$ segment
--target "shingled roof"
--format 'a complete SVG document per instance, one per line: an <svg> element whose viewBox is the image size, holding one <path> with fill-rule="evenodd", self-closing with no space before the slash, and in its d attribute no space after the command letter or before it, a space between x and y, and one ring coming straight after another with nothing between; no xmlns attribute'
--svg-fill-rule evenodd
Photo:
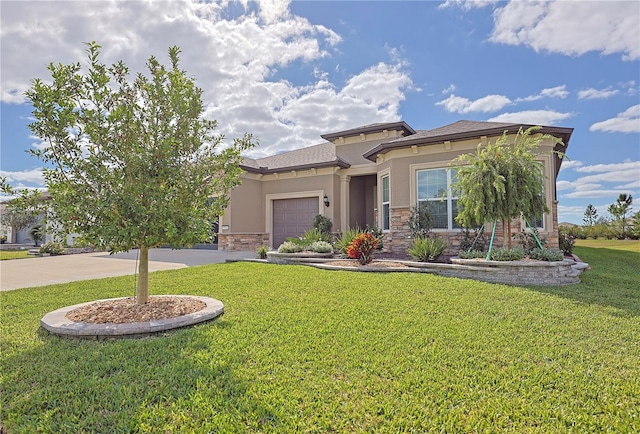
<svg viewBox="0 0 640 434"><path fill-rule="evenodd" d="M267 173L281 172L291 170L302 170L311 168L332 167L348 168L351 165L337 156L334 143L324 143L267 157L258 159L246 159L240 167L249 172L266 174Z"/></svg>

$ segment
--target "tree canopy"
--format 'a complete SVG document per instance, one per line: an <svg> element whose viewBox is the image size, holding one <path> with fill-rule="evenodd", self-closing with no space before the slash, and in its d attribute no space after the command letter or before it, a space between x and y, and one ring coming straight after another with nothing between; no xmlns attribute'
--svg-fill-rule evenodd
<svg viewBox="0 0 640 434"><path fill-rule="evenodd" d="M490 142L485 146L479 144L475 153L461 155L451 163L457 167L457 182L453 185L459 197L459 212L456 218L457 222L465 227L473 227L489 221L502 221L505 232L505 242L511 240L507 233L511 220L523 215L528 219L549 211L544 196L544 176L542 162L536 160L537 155L541 155L540 142L547 140L552 141L554 145L562 141L548 134L536 133L542 127L531 127L525 130L520 129L512 142L506 131L494 143Z"/></svg>
<svg viewBox="0 0 640 434"><path fill-rule="evenodd" d="M179 66L179 48L174 46L168 49L170 65L165 66L152 56L147 61L148 74L139 73L131 80L128 68L120 61L110 66L99 62L100 46L94 42L87 44L88 65L84 70L79 63L67 65L51 63L48 68L52 79L50 84L38 79L33 80L31 88L25 93L34 108L35 121L29 125L33 133L44 140L48 146L31 152L48 165L44 170L44 178L51 197L49 218L57 221L55 226L61 234L78 233L87 242L110 249L114 253L139 247L141 251L138 303L146 302L148 249L163 245L179 247L199 242L211 235L212 224L228 205L230 190L239 184L241 153L255 145L250 133L227 144L223 135L213 134L218 122L203 118L202 90Z"/></svg>
<svg viewBox="0 0 640 434"><path fill-rule="evenodd" d="M621 237L624 238L626 237L627 217L627 213L631 212L633 200L632 195L628 194L621 193L617 199L615 203L611 204L608 208L609 213L615 218L616 223L620 226L621 232Z"/></svg>

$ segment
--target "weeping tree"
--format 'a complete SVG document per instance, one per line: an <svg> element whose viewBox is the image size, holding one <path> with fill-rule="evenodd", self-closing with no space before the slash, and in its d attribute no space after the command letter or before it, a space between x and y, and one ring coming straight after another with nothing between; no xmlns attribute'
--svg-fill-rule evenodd
<svg viewBox="0 0 640 434"><path fill-rule="evenodd" d="M84 69L80 64L50 64L51 84L35 78L26 94L33 106L34 122L29 125L34 135L44 140L48 146L31 152L46 164L44 178L51 197L47 218L56 221L52 226L62 235L77 233L88 243L107 248L113 253L140 248L139 277L136 302L143 305L148 299L148 249L164 245L176 248L190 245L211 236L212 224L228 205L230 189L239 184L241 152L255 146L249 133L226 144L224 136L213 133L218 123L203 118L202 91L179 66L179 48L174 46L168 49L170 65L165 66L152 56L147 61L148 74L139 73L132 78L122 61L109 66L99 62L100 46L94 42L87 44L88 63Z"/></svg>
<svg viewBox="0 0 640 434"><path fill-rule="evenodd" d="M536 156L541 154L540 143L546 140L551 140L553 145L563 142L552 135L536 133L542 127L530 127L524 131L521 127L512 142L505 131L502 136L493 143L489 142L486 146L479 145L476 153L460 155L451 163L457 166L457 182L454 186L459 197L459 212L456 218L457 222L464 227L472 227L488 222L502 221L505 241L511 248L511 221L523 215L528 219L549 211L544 198L544 176L542 162L536 160Z"/></svg>

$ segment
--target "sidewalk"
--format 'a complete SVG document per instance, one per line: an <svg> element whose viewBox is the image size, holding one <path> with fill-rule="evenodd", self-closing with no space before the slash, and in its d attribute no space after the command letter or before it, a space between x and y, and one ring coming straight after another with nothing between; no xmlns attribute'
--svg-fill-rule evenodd
<svg viewBox="0 0 640 434"><path fill-rule="evenodd" d="M0 261L0 291L7 291L21 288L32 287L83 280L95 279L115 276L132 275L137 272L136 265L137 249L129 252L110 255L105 252L101 252L11 260ZM189 249L178 250L164 249L151 249L149 255L149 272L224 262L228 259L237 259L256 258L254 251L228 252L213 250Z"/></svg>

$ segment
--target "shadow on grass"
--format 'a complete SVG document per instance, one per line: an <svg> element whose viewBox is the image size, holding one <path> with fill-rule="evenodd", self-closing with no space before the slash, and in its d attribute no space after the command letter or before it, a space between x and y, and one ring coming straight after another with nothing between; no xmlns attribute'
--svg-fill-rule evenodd
<svg viewBox="0 0 640 434"><path fill-rule="evenodd" d="M22 432L69 432L69 422L73 420L74 432L169 432L175 429L190 431L206 428L206 432L223 432L237 425L254 426L257 430L278 427L279 417L249 392L250 380L238 376L237 368L248 362L246 354L232 343L212 342L212 335L226 335L235 327L228 321L220 321L168 332L164 335L137 339L99 340L74 340L51 335L40 327L36 333L37 348L16 354L4 360L5 370L0 418L7 427Z"/></svg>
<svg viewBox="0 0 640 434"><path fill-rule="evenodd" d="M529 287L532 289L541 292L555 295L587 304L593 304L617 309L612 315L625 317L634 316L640 316L640 253L627 251L604 248L576 247L575 252L582 260L590 265L591 269L582 273L580 284L574 285L551 287Z"/></svg>

